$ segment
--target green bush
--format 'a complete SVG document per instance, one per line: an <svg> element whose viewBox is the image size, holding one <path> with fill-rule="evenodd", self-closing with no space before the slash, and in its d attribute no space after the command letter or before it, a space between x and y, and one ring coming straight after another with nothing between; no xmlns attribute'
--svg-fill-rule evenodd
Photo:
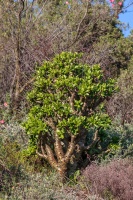
<svg viewBox="0 0 133 200"><path fill-rule="evenodd" d="M27 119L24 124L26 131L30 138L29 148L27 151L32 154L36 151L39 156L42 157L63 176L68 170L68 165L71 164L76 168L77 163L81 158L81 154L85 151L90 149L95 146L98 141L102 138L101 132L108 127L111 121L104 109L104 101L116 91L114 79L105 80L101 69L99 65L90 66L80 63L81 57L82 55L78 53L64 52L56 56L52 61L44 62L42 66L37 69L35 77L35 81L31 92L29 92L28 97L31 107ZM86 146L86 137L91 127L95 128L95 132L93 132L93 138L90 145Z"/></svg>

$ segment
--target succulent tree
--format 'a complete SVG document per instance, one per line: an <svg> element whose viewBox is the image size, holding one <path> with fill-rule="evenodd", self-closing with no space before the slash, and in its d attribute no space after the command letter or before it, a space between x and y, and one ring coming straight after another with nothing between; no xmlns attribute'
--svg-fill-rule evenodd
<svg viewBox="0 0 133 200"><path fill-rule="evenodd" d="M115 81L112 79L105 80L101 69L99 65L89 66L89 65L80 63L82 54L67 52L63 52L58 55L51 61L46 61L42 66L38 68L36 72L34 85L32 91L28 93L28 98L30 102L31 106L27 119L24 123L24 126L30 138L29 150L32 152L36 149L36 153L47 161L53 168L57 170L62 177L65 177L68 171L68 168L76 165L80 158L82 153L92 148L101 138L100 130L107 128L110 123L110 119L106 113L102 111L101 106L106 99L115 91L115 86L114 88ZM87 147L86 142L87 133L91 127L95 127L96 131L90 144Z"/></svg>

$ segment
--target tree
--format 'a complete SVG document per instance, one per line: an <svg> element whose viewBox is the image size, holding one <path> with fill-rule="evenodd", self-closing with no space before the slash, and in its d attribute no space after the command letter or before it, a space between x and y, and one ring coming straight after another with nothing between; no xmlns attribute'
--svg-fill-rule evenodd
<svg viewBox="0 0 133 200"><path fill-rule="evenodd" d="M131 57L133 51L131 41L123 37L122 30L122 25L119 21L114 12L114 8L110 8L109 4L105 2L97 1L94 2L90 1L79 1L81 2L77 1L69 1L70 8L62 2L57 6L52 4L51 9L44 13L43 14L44 18L46 18L46 14L49 21L49 26L46 26L53 43L53 47L55 54L60 53L63 51L83 52L84 54L83 59L87 64L92 65L98 63L104 71L104 74L108 77L112 76L113 77L119 75L121 68L126 68L129 61ZM51 17L52 8L54 13ZM117 7L118 2L115 2Z"/></svg>
<svg viewBox="0 0 133 200"><path fill-rule="evenodd" d="M45 27L43 27L43 21L41 17L41 12L44 7L44 5L40 10L37 6L37 2L33 0L33 1L24 0L10 1L9 0L5 1L1 0L0 3L1 16L0 21L1 25L0 36L0 44L2 51L0 55L2 72L2 90L1 99L5 99L5 93L9 93L12 107L15 111L18 108L20 100L22 101L24 95L22 95L27 87L32 81L31 75L34 71L36 64L41 64L43 59L48 59L52 53L50 50L50 42L45 41L46 36Z"/></svg>
<svg viewBox="0 0 133 200"><path fill-rule="evenodd" d="M127 62L128 68L125 70L121 70L121 72L119 78L117 79L117 83L119 90L120 91L115 94L114 94L108 102L107 105L107 111L110 116L112 119L116 119L116 118L120 120L120 124L125 127L124 125L128 123L128 124L132 124L133 122L133 87L132 89L133 81L133 56L131 56L130 61ZM131 30L131 33L127 39L133 46L133 33ZM125 51L127 51L126 48Z"/></svg>
<svg viewBox="0 0 133 200"><path fill-rule="evenodd" d="M60 175L64 178L68 171L69 167L75 169L77 168L77 164L80 160L82 153L94 147L100 140L102 136L102 130L107 128L110 122L110 120L106 114L101 108L103 103L115 90L114 83L116 82L112 79L105 80L101 69L99 65L89 66L80 62L81 58L81 54L68 52L63 52L58 55L51 61L44 62L42 66L37 71L33 88L28 95L28 98L31 104L31 108L29 112L27 120L24 122L24 126L30 138L29 150L32 152L36 149L37 154L46 160L52 167L58 171ZM86 146L86 139L88 131L91 127L95 127L95 132L92 140L90 144Z"/></svg>
<svg viewBox="0 0 133 200"><path fill-rule="evenodd" d="M133 56L132 59L131 59L127 70L125 70L121 71L121 74L119 78L118 79L117 83L120 91L113 95L109 102L107 104L107 109L108 113L111 117L115 119L115 118L119 118L120 120L121 125L123 125L123 126L127 123L133 124Z"/></svg>

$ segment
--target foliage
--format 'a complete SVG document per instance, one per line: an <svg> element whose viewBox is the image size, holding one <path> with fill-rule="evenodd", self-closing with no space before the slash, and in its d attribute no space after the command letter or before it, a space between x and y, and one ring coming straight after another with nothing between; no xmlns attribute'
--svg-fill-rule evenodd
<svg viewBox="0 0 133 200"><path fill-rule="evenodd" d="M118 75L120 68L126 68L132 54L132 42L128 38L124 38L122 32L122 25L114 14L116 10L109 7L109 6L106 2L96 1L94 2L82 1L78 5L77 1L71 1L68 6L72 6L70 10L61 3L57 7L53 6L53 11L57 10L52 18L52 23L54 20L54 26L48 26L46 27L48 31L56 30L54 36L56 36L52 39L55 52L59 53L65 50L75 52L75 51L85 53L82 59L86 62L91 65L99 63L102 69L104 69L104 72L107 77L114 76ZM49 12L43 14L45 18L46 14L49 19L50 17Z"/></svg>
<svg viewBox="0 0 133 200"><path fill-rule="evenodd" d="M47 121L44 120L51 117L57 121L58 118L58 133L61 138L64 138L65 131L65 127L69 128L71 133L74 135L78 134L79 127L83 124L87 129L87 126L92 127L90 126L101 127L107 126L109 122L107 117L104 113L101 117L100 111L99 113L93 113L92 115L88 112L81 113L83 116L79 115L82 109L83 103L85 103L82 98L87 99L86 101L90 105L86 105L88 110L92 109L92 113L99 105L105 98L109 96L115 91L114 86L114 80L110 79L105 82L102 75L100 67L96 65L90 68L88 65L78 64L78 61L75 60L80 57L80 54L75 53L75 54L65 52L57 56L56 56L53 62L45 62L42 67L37 70L37 75L33 90L28 94L28 98L31 102L32 107L28 117L28 121L25 122L26 129L30 135L40 134L42 131L47 132L49 131ZM74 93L74 99L69 99L73 97L71 97L71 93ZM71 107L70 103L74 103L73 107ZM90 115L89 119L87 114Z"/></svg>
<svg viewBox="0 0 133 200"><path fill-rule="evenodd" d="M108 112L111 117L115 119L116 118L120 118L121 122L121 125L123 125L127 123L131 123L132 125L133 111L133 89L132 84L133 86L133 57L128 64L128 69L120 72L122 73L118 79L117 83L119 88L119 92L113 95L109 102L108 101L107 108Z"/></svg>
<svg viewBox="0 0 133 200"><path fill-rule="evenodd" d="M92 189L92 192L97 193L102 197L106 199L118 199L123 200L127 199L131 200L133 195L133 189L132 191L133 183L133 164L131 160L125 159L126 160L120 159L116 159L118 160L114 160L105 165L101 165L99 166L95 164L91 164L93 165L87 167L83 173L85 180L84 180L90 187L90 192Z"/></svg>
<svg viewBox="0 0 133 200"><path fill-rule="evenodd" d="M87 151L87 155L89 162L90 163L95 160L95 161L100 162L102 161L100 160L105 160L105 161L113 157L116 152L119 148L120 146L119 144L121 136L120 133L113 128L112 129L112 124L108 129L99 131L100 139L95 146L91 146L93 147ZM87 134L86 141L86 145L91 145L91 144L93 140L94 128L91 128Z"/></svg>
<svg viewBox="0 0 133 200"><path fill-rule="evenodd" d="M133 154L133 126L130 124L126 124L123 128L123 126L117 124L113 124L112 128L109 131L108 129L108 134L110 137L110 139L111 141L108 140L108 155L105 156L105 160L109 159L108 158L112 159L113 158L132 158Z"/></svg>
<svg viewBox="0 0 133 200"><path fill-rule="evenodd" d="M22 163L20 155L20 148L16 141L12 142L8 140L4 141L3 142L2 137L0 137L0 191L4 192L5 193L10 194L11 188L13 184L13 182L17 183L19 181L24 178L23 170L22 167Z"/></svg>
<svg viewBox="0 0 133 200"><path fill-rule="evenodd" d="M26 1L28 0L20 1L12 1L8 0L6 1L0 0L0 10L1 14L0 21L1 25L0 36L0 44L2 51L0 55L1 62L0 67L1 72L2 76L0 80L2 85L1 92L1 100L5 101L5 96L4 94L8 92L10 96L11 104L12 107L16 106L16 110L20 104L19 101L23 101L22 95L24 98L24 89L27 89L29 85L32 80L31 73L34 71L36 63L41 63L44 58L46 58L49 53L48 48L50 44L47 43L45 39L45 32L42 25L43 21L40 17L40 12L37 8L36 1ZM39 46L42 46L40 50ZM43 36L42 34L43 31Z"/></svg>
<svg viewBox="0 0 133 200"><path fill-rule="evenodd" d="M133 49L133 44L129 38L125 38L121 35L120 30L117 30L112 28L110 34L109 32L105 35L101 35L98 40L94 43L93 44L93 48L89 55L87 55L89 60L88 63L91 61L92 65L94 63L99 63L101 66L104 72L104 75L107 77L118 77L120 74L120 70L128 68L128 65L130 62L131 57ZM96 56L93 55L97 54L96 55Z"/></svg>
<svg viewBox="0 0 133 200"><path fill-rule="evenodd" d="M96 195L90 195L88 192L88 188L85 188L85 186L81 186L80 183L74 184L73 187L70 187L69 185L69 181L68 179L68 183L63 185L61 184L60 179L57 175L58 174L53 173L46 175L45 171L42 173L31 174L29 173L25 178L25 179L16 184L14 183L13 188L12 186L10 195L1 193L0 196L3 199L9 198L12 199L22 199L31 200L29 199L36 200L49 200L53 199L57 200L63 200L61 199L67 200L71 199L72 200L104 200L95 194Z"/></svg>
<svg viewBox="0 0 133 200"><path fill-rule="evenodd" d="M27 136L22 128L19 123L18 123L12 119L13 120L11 120L7 122L6 120L4 124L0 125L0 193L10 196L12 188L20 182L26 179L27 173L35 172L36 171L41 172L42 170L42 165L41 160L36 157L37 156L32 156L28 157L24 155L24 152L27 147L28 140Z"/></svg>
<svg viewBox="0 0 133 200"><path fill-rule="evenodd" d="M30 145L42 150L42 154L38 154L50 162L51 166L57 169L58 164L57 164L52 151L54 147L57 158L65 164L69 162L71 157L74 153L75 145L79 145L79 152L85 150L90 149L92 145L96 144L100 138L99 130L105 129L110 125L110 120L106 113L101 109L101 105L107 97L111 96L114 91L116 91L114 86L115 80L111 79L105 80L99 65L95 65L91 67L85 64L80 63L81 54L68 52L63 52L55 57L52 62L46 62L36 71L36 79L32 91L27 95L31 103L31 108L29 112L28 117L24 125L28 135L30 136ZM86 137L88 132L91 127L95 127L96 131L93 137L92 144L85 147ZM41 146L44 146L43 150Z"/></svg>
<svg viewBox="0 0 133 200"><path fill-rule="evenodd" d="M90 161L90 163L95 160L97 162L101 163L105 162L105 163L113 159L126 158L132 158L133 154L133 128L132 124L125 124L124 128L122 125L121 125L119 120L114 120L116 121L113 121L111 126L107 129L106 130L102 130L99 134L103 135L102 136L101 139L97 144L95 148L95 146L88 151L87 154ZM86 141L87 145L91 144L92 139L94 130L92 129L91 128L87 135Z"/></svg>

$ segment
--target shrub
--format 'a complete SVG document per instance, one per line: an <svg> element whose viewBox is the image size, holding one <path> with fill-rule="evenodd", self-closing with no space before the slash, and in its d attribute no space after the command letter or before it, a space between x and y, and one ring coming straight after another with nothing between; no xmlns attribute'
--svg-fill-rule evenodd
<svg viewBox="0 0 133 200"><path fill-rule="evenodd" d="M63 52L56 56L52 61L44 62L42 66L36 71L35 80L32 91L28 93L31 108L28 114L27 120L23 124L30 139L29 147L32 153L36 151L38 155L46 160L63 178L68 175L70 171L75 171L77 168L83 153L95 146L102 137L101 130L105 129L110 125L110 120L103 107L104 101L116 91L114 79L105 80L101 69L99 65L90 66L82 63L80 64L81 54L68 52ZM95 132L92 137L91 144L86 145L86 139L88 132L91 127L95 128Z"/></svg>
<svg viewBox="0 0 133 200"><path fill-rule="evenodd" d="M6 192L8 195L10 192L11 188L13 184L13 182L17 182L22 179L24 178L23 168L21 159L20 154L20 148L16 141L12 142L14 141L6 140L2 140L2 138L0 138L0 191L4 193Z"/></svg>
<svg viewBox="0 0 133 200"><path fill-rule="evenodd" d="M125 126L124 127L119 124L116 124L116 121L106 132L107 135L106 140L103 141L103 145L108 149L108 154L104 155L104 157L103 158L107 160L107 159L118 158L132 158L133 154L133 125L131 124L125 124Z"/></svg>
<svg viewBox="0 0 133 200"><path fill-rule="evenodd" d="M117 84L119 88L119 92L118 92L112 96L112 98L108 101L107 105L107 109L109 114L113 119L118 118L120 118L120 122L123 126L127 123L133 123L133 86L132 88L133 82L133 57L132 57L129 63L128 69L127 70L121 71L121 75L120 76L118 79Z"/></svg>
<svg viewBox="0 0 133 200"><path fill-rule="evenodd" d="M118 148L114 153L115 153L115 157L130 158L132 158L133 156L133 124L125 124L124 127L120 126L122 127L118 126L120 127L116 129L118 130L114 130L115 132L117 131L117 134L115 135L119 135L119 139Z"/></svg>
<svg viewBox="0 0 133 200"><path fill-rule="evenodd" d="M78 183L72 186L69 185L69 181L67 184L62 185L60 181L60 178L54 173L52 173L48 175L47 176L45 172L43 173L29 174L29 176L22 181L21 181L18 183L13 185L11 189L10 194L5 194L2 196L1 194L2 199L7 199L16 200L14 199L21 200L23 199L28 200L63 200L103 200L97 195L90 195L86 189L81 187Z"/></svg>
<svg viewBox="0 0 133 200"><path fill-rule="evenodd" d="M101 165L99 166L95 164L93 164L89 166L85 169L83 173L85 180L88 184L89 189L90 187L90 192L95 194L99 194L101 197L105 197L106 199L110 199L114 198L120 200L132 200L133 194L133 164L131 160L125 159L121 159L119 160L114 160L109 163L105 165Z"/></svg>
<svg viewBox="0 0 133 200"><path fill-rule="evenodd" d="M24 132L22 128L16 121L12 120L9 120L11 121L6 122L0 126L0 192L5 193L9 195L11 191L11 189L13 185L14 184L25 178L26 172L26 170L30 170L35 167L33 165L32 168L29 164L29 162L33 162L30 158L30 161L26 161L26 159L23 155L23 152L26 147L27 147L27 143L28 139ZM25 168L25 172L24 170Z"/></svg>

